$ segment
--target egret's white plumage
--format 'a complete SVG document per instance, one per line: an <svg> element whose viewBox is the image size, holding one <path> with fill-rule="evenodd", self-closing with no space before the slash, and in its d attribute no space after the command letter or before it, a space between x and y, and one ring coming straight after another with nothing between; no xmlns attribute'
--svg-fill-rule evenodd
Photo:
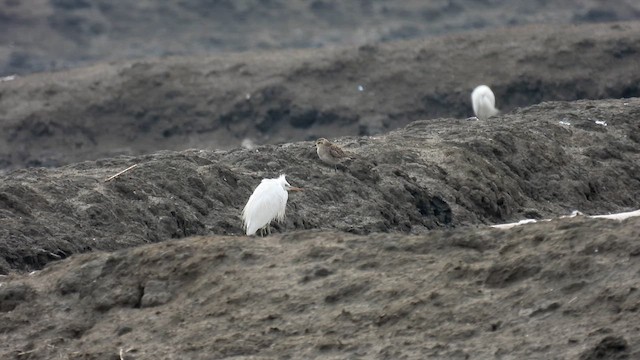
<svg viewBox="0 0 640 360"><path fill-rule="evenodd" d="M285 211L288 198L288 191L300 191L301 189L292 186L286 181L285 175L281 175L277 178L273 179L263 179L253 192L243 210L242 215L244 227L247 235L253 235L259 230L265 228L269 229L269 225L272 220L283 222L285 215Z"/></svg>
<svg viewBox="0 0 640 360"><path fill-rule="evenodd" d="M472 104L474 113L477 118L481 120L485 120L499 113L499 111L495 107L495 97L493 92L487 85L481 85L476 87L473 91L471 95Z"/></svg>

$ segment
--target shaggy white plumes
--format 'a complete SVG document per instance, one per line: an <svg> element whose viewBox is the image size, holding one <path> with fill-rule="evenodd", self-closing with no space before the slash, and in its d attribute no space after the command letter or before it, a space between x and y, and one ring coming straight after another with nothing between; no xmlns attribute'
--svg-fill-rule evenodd
<svg viewBox="0 0 640 360"><path fill-rule="evenodd" d="M288 191L301 191L300 188L293 187L286 181L285 175L281 175L275 179L263 179L253 192L244 208L242 213L243 225L247 235L253 235L259 230L264 230L266 227L266 232L270 234L270 224L272 220L282 222L285 217L285 211L288 198Z"/></svg>
<svg viewBox="0 0 640 360"><path fill-rule="evenodd" d="M476 117L480 120L485 120L499 113L499 111L495 107L495 97L493 92L487 85L481 85L476 87L473 91L471 95L472 104L474 113Z"/></svg>

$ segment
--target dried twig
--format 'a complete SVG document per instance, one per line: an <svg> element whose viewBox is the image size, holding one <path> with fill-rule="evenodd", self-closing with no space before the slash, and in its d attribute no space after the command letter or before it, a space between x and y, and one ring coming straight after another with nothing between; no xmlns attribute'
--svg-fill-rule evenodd
<svg viewBox="0 0 640 360"><path fill-rule="evenodd" d="M123 174L128 171L129 171L138 166L138 164L135 164L119 172L114 175L110 176L109 178L105 179L105 182L111 181L112 180Z"/></svg>
<svg viewBox="0 0 640 360"><path fill-rule="evenodd" d="M36 351L37 349L38 348L27 351L23 351L16 354L18 356L22 356L27 355Z"/></svg>

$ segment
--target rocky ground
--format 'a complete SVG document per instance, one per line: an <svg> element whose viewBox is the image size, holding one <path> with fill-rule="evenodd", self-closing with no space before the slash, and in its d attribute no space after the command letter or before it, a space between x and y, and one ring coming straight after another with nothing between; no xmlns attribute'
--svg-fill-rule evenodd
<svg viewBox="0 0 640 360"><path fill-rule="evenodd" d="M546 1L522 2L483 1L388 2L286 1L150 2L7 0L0 2L0 298L0 359L425 359L640 359L637 276L640 272L640 218L616 221L576 217L501 230L488 225L527 219L546 219L581 211L589 215L640 209L640 22L590 23L639 18L640 10L634 1L572 1L561 7ZM243 237L239 213L260 179L282 174L305 191L290 195L285 223L273 226L273 235L263 238ZM470 91L481 82L493 87L501 114L486 121L471 121ZM334 169L318 161L312 141L321 136L334 140L354 157ZM462 33L458 31L530 23L535 25ZM92 65L53 73L27 73L82 65ZM210 55L229 50L252 50L244 53ZM115 178L105 181L133 164L137 166ZM184 57L156 58L171 53Z"/></svg>

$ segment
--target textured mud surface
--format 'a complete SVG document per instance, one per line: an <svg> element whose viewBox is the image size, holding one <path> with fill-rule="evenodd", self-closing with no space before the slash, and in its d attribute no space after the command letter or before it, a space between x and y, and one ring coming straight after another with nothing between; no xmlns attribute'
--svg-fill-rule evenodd
<svg viewBox="0 0 640 360"><path fill-rule="evenodd" d="M192 235L241 234L239 215L252 190L262 178L286 173L290 182L307 190L291 196L288 220L283 229L330 229L353 233L388 232L421 233L439 227L457 227L565 215L576 209L592 214L633 210L640 204L640 99L544 103L485 121L443 119L415 122L402 129L383 136L345 138L338 142L355 155L355 160L342 166L338 172L318 161L313 141L263 146L252 150L163 152L142 156L83 162L54 169L25 169L11 171L1 178L0 191L2 268L27 270L40 267L49 261L89 250L109 250ZM134 163L139 166L110 182L103 180Z"/></svg>
<svg viewBox="0 0 640 360"><path fill-rule="evenodd" d="M0 289L0 354L5 359L52 359L59 358L110 359L204 359L222 358L267 359L327 358L332 359L504 358L509 359L631 359L640 357L637 315L640 304L637 275L640 270L640 219L623 221L566 219L507 230L470 229L455 231L433 231L421 236L393 234L357 235L326 231L291 232L262 239L216 236L165 242L124 251L87 254L58 263L32 275L5 278Z"/></svg>
<svg viewBox="0 0 640 360"><path fill-rule="evenodd" d="M640 4L630 0L566 0L560 4L542 0L519 1L497 0L453 0L419 1L365 0L353 1L325 0L306 1L300 0L144 1L106 0L4 0L0 2L0 76L66 68L97 62L174 55L207 54L243 50L322 47L338 45L356 46L373 42L415 38L483 28L499 28L534 23L573 24L640 19Z"/></svg>
<svg viewBox="0 0 640 360"><path fill-rule="evenodd" d="M490 224L561 216L579 210L589 215L640 209L640 22L584 23L637 19L640 11L633 1L568 1L563 8L552 2L460 1L358 1L215 1L143 2L64 0L0 1L0 359L441 359L640 359L639 334L640 219L618 221L572 218L501 230L488 228ZM290 195L286 221L265 238L243 237L239 212L261 178L282 174L305 191ZM501 114L486 121L470 121L469 93L481 82L493 87ZM336 170L318 161L312 140L327 136L354 155ZM138 166L109 182L104 180L133 164ZM565 24L489 29L527 23ZM27 73L70 67L78 68L52 73ZM250 52L212 56L232 49ZM485 28L469 34L459 30ZM184 57L157 58L173 53Z"/></svg>
<svg viewBox="0 0 640 360"><path fill-rule="evenodd" d="M639 134L640 99L545 102L482 122L456 119L423 120L382 136L340 138L337 142L357 156L337 171L318 162L311 141L227 151L188 150L83 162L52 169L31 168L8 171L0 179L0 275L0 357L10 359L83 358L87 359L334 358L521 358L630 359L638 357L638 291L640 220L614 221L575 219L541 223L508 230L486 229L486 224L568 214L575 208L593 214L640 208ZM287 221L268 238L246 238L241 233L239 211L260 178L287 172L290 182L306 190L290 197ZM139 166L108 183L103 180L134 163Z"/></svg>
<svg viewBox="0 0 640 360"><path fill-rule="evenodd" d="M165 149L230 149L245 143L278 143L346 135L369 135L383 133L417 120L444 117L464 118L473 115L469 98L472 88L481 83L490 84L496 95L498 108L504 112L543 101L631 97L640 96L640 22L572 27L532 27L452 36L339 50L321 50L268 53L251 53L210 58L188 58L99 65L67 72L37 75L0 83L0 167L53 166L123 154L134 155Z"/></svg>

